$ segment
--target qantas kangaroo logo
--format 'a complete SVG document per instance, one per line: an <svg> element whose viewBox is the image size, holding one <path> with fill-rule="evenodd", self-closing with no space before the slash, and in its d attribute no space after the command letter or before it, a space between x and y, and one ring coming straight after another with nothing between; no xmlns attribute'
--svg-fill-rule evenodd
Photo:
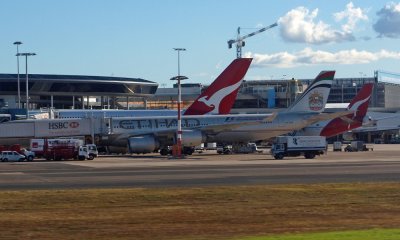
<svg viewBox="0 0 400 240"><path fill-rule="evenodd" d="M354 112L347 115L343 117L336 118L332 120L324 127L320 133L321 136L331 137L336 135L361 126L362 125L362 121L368 109L368 103L371 97L373 86L373 84L369 83L365 84L358 94L357 94L347 109Z"/></svg>
<svg viewBox="0 0 400 240"><path fill-rule="evenodd" d="M218 114L219 112L219 106L222 100L227 96L240 87L242 81L240 81L235 84L221 89L213 94L211 97L207 96L204 96L198 99L199 102L203 102L205 104L209 107L212 108L208 113L214 114Z"/></svg>
<svg viewBox="0 0 400 240"><path fill-rule="evenodd" d="M215 80L192 104L185 112L184 115L190 115L217 114L228 114L230 111L236 99L238 90L249 67L252 60L251 58L240 58L232 61L232 62Z"/></svg>
<svg viewBox="0 0 400 240"><path fill-rule="evenodd" d="M353 104L350 108L349 110L354 110L353 117L354 119L357 115L357 113L360 106L366 102L368 102L370 98L370 96L369 96L363 100L358 101Z"/></svg>

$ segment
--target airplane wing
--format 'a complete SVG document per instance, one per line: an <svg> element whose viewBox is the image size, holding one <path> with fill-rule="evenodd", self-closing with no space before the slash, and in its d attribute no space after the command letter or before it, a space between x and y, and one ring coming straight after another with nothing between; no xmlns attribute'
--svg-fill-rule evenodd
<svg viewBox="0 0 400 240"><path fill-rule="evenodd" d="M398 126L384 126L380 127L374 126L362 126L358 128L352 130L352 132L358 133L361 132L368 132L383 131L394 130L398 130L400 129L400 125L396 125Z"/></svg>
<svg viewBox="0 0 400 240"><path fill-rule="evenodd" d="M307 124L309 124L310 125L320 121L324 121L329 120L336 118L342 118L346 121L347 118L349 122L350 121L354 121L346 116L355 112L353 111L346 110L348 111L346 111L342 111L331 113L323 113L316 115L313 116L305 120Z"/></svg>
<svg viewBox="0 0 400 240"><path fill-rule="evenodd" d="M368 117L368 122L363 122L363 125L358 128L352 130L355 132L368 132L379 131L396 130L400 129L400 123L399 118L400 120L400 115L398 114L391 114L393 115L377 118Z"/></svg>

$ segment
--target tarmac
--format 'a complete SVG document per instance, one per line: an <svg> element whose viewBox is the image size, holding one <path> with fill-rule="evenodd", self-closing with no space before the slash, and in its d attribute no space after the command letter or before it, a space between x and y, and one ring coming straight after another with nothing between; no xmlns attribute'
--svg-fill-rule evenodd
<svg viewBox="0 0 400 240"><path fill-rule="evenodd" d="M395 182L400 181L400 145L384 145L377 144L367 146L374 151L358 152L333 152L330 146L327 154L311 159L305 159L301 157L284 158L283 160L276 160L265 151L263 153L218 155L215 151L207 151L203 153L196 153L183 159L173 159L157 154L135 155L115 155L101 156L91 161L55 161L35 160L31 162L0 162L0 190L64 189L79 188L88 188L167 187L204 186L265 184L298 184L321 183L356 182Z"/></svg>

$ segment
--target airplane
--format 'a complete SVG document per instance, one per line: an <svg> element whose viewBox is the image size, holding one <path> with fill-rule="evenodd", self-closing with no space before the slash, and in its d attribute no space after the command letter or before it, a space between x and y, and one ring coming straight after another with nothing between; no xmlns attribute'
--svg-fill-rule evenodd
<svg viewBox="0 0 400 240"><path fill-rule="evenodd" d="M241 58L239 59L234 59L230 64L214 81L214 82L203 91L198 98L199 102L195 101L190 107L183 112L183 116L187 116L196 114L196 117L205 114L227 114L232 107L236 98L239 88L248 69L253 58ZM92 119L93 132L104 137L104 133L103 133L107 119L118 117L146 117L150 119L159 117L176 118L177 114L177 110L104 110L75 109L71 110L57 110L47 113L30 111L34 119L45 119L53 115L55 119ZM7 139L0 139L3 144L15 143L15 140ZM120 148L114 148L118 151L125 151ZM18 140L22 142L22 138ZM123 146L126 147L126 142ZM17 120L21 121L25 120Z"/></svg>
<svg viewBox="0 0 400 240"><path fill-rule="evenodd" d="M303 128L313 123L342 116L349 114L349 111L326 114L322 113L328 97L335 71L322 71L310 85L287 110L282 112L269 114L240 114L218 115L200 115L184 116L182 125L184 146L194 146L206 142L246 142L250 141L263 140L290 132L294 130ZM175 116L165 116L167 117L137 118L139 117L117 118L110 118L110 134L103 137L104 143L111 145L128 146L131 153L143 153L157 151L159 148L162 155L168 151L166 147L174 143L177 121Z"/></svg>
<svg viewBox="0 0 400 240"><path fill-rule="evenodd" d="M374 140L374 142L382 143L388 140L383 140L390 136L391 139L387 143L399 143L398 132L400 129L400 113L396 112L397 113L387 112L367 112L366 116L361 126L343 133L342 138L347 141L356 140L356 134L363 133L380 133L380 138ZM383 137L385 133L387 137Z"/></svg>
<svg viewBox="0 0 400 240"><path fill-rule="evenodd" d="M368 109L369 101L371 97L373 88L373 83L368 83L363 86L357 94L348 105L347 110L352 112L347 115L343 116L327 121L321 121L289 134L295 136L321 136L330 137L335 136L341 134L345 134L349 131L360 127L366 124L364 121Z"/></svg>
<svg viewBox="0 0 400 240"><path fill-rule="evenodd" d="M335 71L322 71L309 86L296 100L289 108L282 112L274 113L275 117L270 121L263 121L262 123L242 126L229 131L217 133L208 137L208 141L213 142L217 142L226 144L239 143L254 141L266 140L274 137L292 132L292 131L302 129L314 123L339 117L349 114L350 111L344 111L333 113L322 113L330 92L330 88L334 77Z"/></svg>
<svg viewBox="0 0 400 240"><path fill-rule="evenodd" d="M205 91L199 95L197 99L183 112L183 115L223 114L228 114L230 111L236 99L239 88L248 69L253 58L240 58L238 59L234 59L228 67L215 79L211 85L207 87ZM120 117L163 116L177 116L177 110L110 110L104 109L100 110L82 109L59 109L54 111L54 117L62 119L67 118L97 118ZM37 117L43 116L43 114L37 113Z"/></svg>
<svg viewBox="0 0 400 240"><path fill-rule="evenodd" d="M354 132L369 132L378 131L399 130L400 128L400 113L398 112L394 113L378 112L367 112L368 119L363 119L365 120L362 125L361 127L354 129Z"/></svg>
<svg viewBox="0 0 400 240"><path fill-rule="evenodd" d="M117 147L128 147L129 153L148 153L160 150L160 155L167 155L169 151L167 147L176 144L177 120L177 116L153 116L151 117L118 117L109 119L109 129L108 134L102 135L100 140L102 145ZM182 144L184 153L189 155L193 153L192 147L205 142L208 135L218 132L230 131L245 124L250 125L260 122L273 116L270 114L223 114L221 115L184 115L182 118Z"/></svg>

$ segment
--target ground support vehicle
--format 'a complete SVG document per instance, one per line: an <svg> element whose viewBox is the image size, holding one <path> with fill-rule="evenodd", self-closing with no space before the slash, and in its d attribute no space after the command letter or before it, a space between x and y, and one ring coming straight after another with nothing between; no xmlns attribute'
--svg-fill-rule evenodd
<svg viewBox="0 0 400 240"><path fill-rule="evenodd" d="M73 159L84 160L89 158L89 157L86 146L78 146L62 144L63 145L57 145L46 148L43 154L43 157L48 160L62 160Z"/></svg>
<svg viewBox="0 0 400 240"><path fill-rule="evenodd" d="M234 151L233 150L231 145L226 145L224 146L218 146L217 149L217 153L220 154L230 154Z"/></svg>
<svg viewBox="0 0 400 240"><path fill-rule="evenodd" d="M194 147L196 148L194 148L197 153L202 153L207 149L204 147L204 143L201 144Z"/></svg>
<svg viewBox="0 0 400 240"><path fill-rule="evenodd" d="M22 147L18 144L15 144L10 146L0 145L0 152L3 151L14 151L22 155L24 155L26 160L29 161L33 161L33 160L35 157L35 153L24 148L20 148Z"/></svg>
<svg viewBox="0 0 400 240"><path fill-rule="evenodd" d="M88 160L92 160L97 157L98 157L98 150L96 145L94 144L86 144L85 146L87 147L88 155Z"/></svg>
<svg viewBox="0 0 400 240"><path fill-rule="evenodd" d="M240 144L236 145L236 144L232 146L233 152L236 153L246 153L244 154L251 153L260 153L263 151L259 150L258 151L257 145L254 143L249 143L245 144Z"/></svg>
<svg viewBox="0 0 400 240"><path fill-rule="evenodd" d="M352 141L350 145L349 143L344 149L345 152L350 152L367 151L373 151L373 148L371 147L367 147L367 145L362 141Z"/></svg>
<svg viewBox="0 0 400 240"><path fill-rule="evenodd" d="M337 141L333 142L333 151L342 151L342 143L340 141Z"/></svg>
<svg viewBox="0 0 400 240"><path fill-rule="evenodd" d="M176 152L177 146L178 145L172 145L174 146L169 146L166 148L161 148L159 152L161 153L159 154L163 156L170 155L174 155L174 148ZM183 146L182 150L182 154L187 155L192 155L195 151L195 147L191 147Z"/></svg>
<svg viewBox="0 0 400 240"><path fill-rule="evenodd" d="M21 162L25 160L26 158L25 156L15 151L2 151L0 154L0 160L3 162L13 161L13 162L17 161Z"/></svg>
<svg viewBox="0 0 400 240"><path fill-rule="evenodd" d="M93 144L83 145L83 141L79 139L65 139L61 138L59 139L31 139L31 145L32 151L38 155L48 160L62 160L73 159L86 160L84 159L92 160L98 156L98 151L96 145Z"/></svg>
<svg viewBox="0 0 400 240"><path fill-rule="evenodd" d="M317 136L280 136L275 139L270 152L272 156L276 159L282 159L287 156L292 156L294 157L299 156L303 156L307 159L313 159L317 155L324 154L327 148L326 139L325 137Z"/></svg>

